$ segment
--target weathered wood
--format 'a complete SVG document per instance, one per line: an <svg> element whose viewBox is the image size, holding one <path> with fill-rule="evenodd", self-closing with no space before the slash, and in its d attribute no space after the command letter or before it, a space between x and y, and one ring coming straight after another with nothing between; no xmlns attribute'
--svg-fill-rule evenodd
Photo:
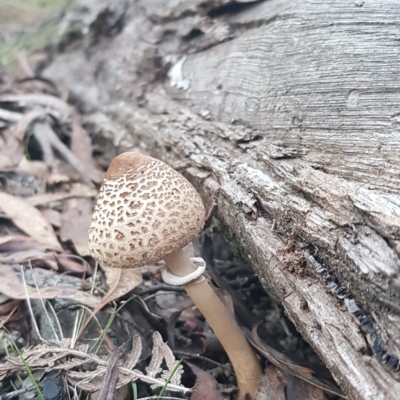
<svg viewBox="0 0 400 400"><path fill-rule="evenodd" d="M400 357L400 195L400 142L398 70L400 55L398 20L400 13L397 0L351 1L271 0L254 4L233 5L228 1L157 1L105 1L92 14L87 45L58 56L44 73L70 89L73 96L82 102L87 126L119 150L136 149L160 157L185 173L196 184L206 201L213 197L218 207L218 215L236 236L265 287L280 301L299 331L325 362L344 391L353 399L397 399L400 389L399 374L383 366L373 352L372 336L363 334L360 324L327 288L326 283L310 264L310 253L344 286L368 315L374 317L375 331L394 356Z"/></svg>

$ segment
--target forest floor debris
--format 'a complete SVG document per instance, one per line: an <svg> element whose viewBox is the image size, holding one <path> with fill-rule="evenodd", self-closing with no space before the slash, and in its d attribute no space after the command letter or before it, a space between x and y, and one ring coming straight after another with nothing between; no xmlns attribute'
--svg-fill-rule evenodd
<svg viewBox="0 0 400 400"><path fill-rule="evenodd" d="M219 400L223 398L235 399L235 379L230 365L218 342L181 288L163 285L157 265L145 266L140 274L135 271L103 271L95 265L88 251L87 236L93 206L104 172L93 154L93 144L98 138L81 123L79 107L68 102L68 93L61 93L56 83L34 76L13 78L1 71L0 79L0 335L2 339L0 347L0 392L3 398L27 398L33 393L41 399L51 385L59 398L86 398L103 400L112 398L114 389L125 388L133 398L168 395L182 398ZM244 265L238 253L223 240L223 230L214 219L197 246L206 260L211 277L224 291L224 296L235 310L238 318L248 331L259 323L262 327L263 339L252 334L262 358L281 368L277 370L270 365L272 379L266 386L270 392L284 393L285 383L289 382L294 394L299 384L293 382L292 375L312 383L312 389L301 389L305 398L326 399L322 391L315 395L315 386L340 395L333 386L310 377L314 371L287 360L283 352L296 352L302 360L310 359L319 365L317 357L301 339L289 322L283 323L283 312L265 293L250 268ZM278 350L273 350L261 343L264 338L273 339ZM61 371L61 375L54 376L54 371Z"/></svg>

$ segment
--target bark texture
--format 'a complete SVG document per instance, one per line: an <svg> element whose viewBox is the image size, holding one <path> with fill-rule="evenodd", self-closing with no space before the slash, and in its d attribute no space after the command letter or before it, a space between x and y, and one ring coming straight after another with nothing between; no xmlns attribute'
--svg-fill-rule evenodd
<svg viewBox="0 0 400 400"><path fill-rule="evenodd" d="M400 356L400 195L400 74L400 37L398 0L322 0L281 0L232 2L227 0L137 0L85 1L86 17L64 43L64 49L43 73L66 87L85 112L86 126L98 134L98 153L111 144L116 151L137 150L159 157L184 173L197 186L205 201L215 200L219 216L235 235L263 284L282 304L299 331L324 361L343 390L352 399L397 399L400 392L399 374L380 361L390 353L392 368ZM341 291L333 287L327 271L355 300L362 309L362 315L347 301L347 307L337 298ZM80 38L71 43L71 37Z"/></svg>

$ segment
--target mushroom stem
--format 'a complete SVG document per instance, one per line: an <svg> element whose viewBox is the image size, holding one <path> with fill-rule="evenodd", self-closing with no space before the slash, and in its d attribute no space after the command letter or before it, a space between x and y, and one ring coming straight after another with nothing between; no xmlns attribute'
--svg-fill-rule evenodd
<svg viewBox="0 0 400 400"><path fill-rule="evenodd" d="M247 392L253 399L258 388L262 373L259 361L251 348L244 335L233 316L214 291L206 279L199 282L189 283L183 287L206 319L208 323L215 333L221 344L225 350L233 366L237 379L239 391L239 398L243 399ZM183 250L180 250L164 258L166 266L175 276L183 276L187 275L195 270L193 263Z"/></svg>

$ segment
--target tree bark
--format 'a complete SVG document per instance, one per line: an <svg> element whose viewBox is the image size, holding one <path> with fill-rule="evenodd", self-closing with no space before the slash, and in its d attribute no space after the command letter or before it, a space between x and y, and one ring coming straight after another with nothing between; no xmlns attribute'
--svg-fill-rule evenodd
<svg viewBox="0 0 400 400"><path fill-rule="evenodd" d="M265 287L283 304L288 316L325 363L344 392L352 399L397 399L400 388L399 374L395 372L400 354L400 195L400 93L398 73L400 54L398 21L400 17L399 0L349 1L275 0L237 3L227 0L145 0L131 1L85 1L87 12L79 27L80 38L71 43L72 34L64 42L64 49L42 73L67 88L84 111L86 127L99 134L97 152L102 153L106 144L113 144L115 151L136 150L157 156L186 174L207 201L214 199L218 208L218 217L232 230Z"/></svg>

